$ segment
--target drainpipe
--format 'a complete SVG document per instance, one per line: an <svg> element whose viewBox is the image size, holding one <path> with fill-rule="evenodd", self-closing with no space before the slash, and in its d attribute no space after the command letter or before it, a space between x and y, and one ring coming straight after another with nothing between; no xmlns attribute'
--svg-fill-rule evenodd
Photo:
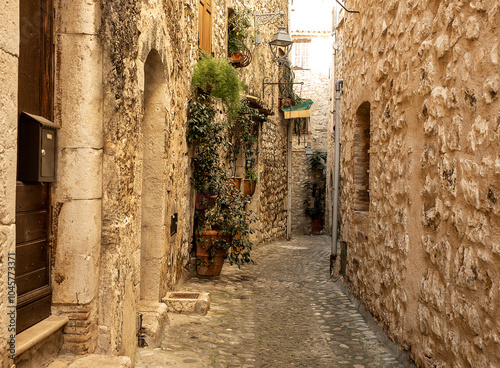
<svg viewBox="0 0 500 368"><path fill-rule="evenodd" d="M339 112L343 85L343 79L339 79L336 83L335 88L336 92L335 101L336 105L335 110L335 124L334 169L334 183L333 210L332 233L332 240L330 262L330 272L332 275L335 261L337 257L338 230L338 220L339 198L339 172L340 164L340 116Z"/></svg>

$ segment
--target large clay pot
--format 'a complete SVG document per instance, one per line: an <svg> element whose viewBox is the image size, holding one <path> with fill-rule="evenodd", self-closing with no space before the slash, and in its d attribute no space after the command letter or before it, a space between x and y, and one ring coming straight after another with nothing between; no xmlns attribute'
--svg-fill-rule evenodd
<svg viewBox="0 0 500 368"><path fill-rule="evenodd" d="M227 249L220 247L216 247L214 251L210 250L212 254L209 254L207 248L209 248L213 240L219 240L225 237L224 235L215 230L206 230L197 235L196 249L197 274L200 276L219 276L222 269L227 250Z"/></svg>
<svg viewBox="0 0 500 368"><path fill-rule="evenodd" d="M215 202L216 196L212 195L209 195L201 193L202 194L196 194L195 208L198 210L204 210L208 207L213 205Z"/></svg>

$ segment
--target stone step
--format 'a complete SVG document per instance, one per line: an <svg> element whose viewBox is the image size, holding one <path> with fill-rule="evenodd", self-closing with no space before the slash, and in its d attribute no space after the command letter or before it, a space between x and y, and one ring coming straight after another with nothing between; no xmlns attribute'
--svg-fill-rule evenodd
<svg viewBox="0 0 500 368"><path fill-rule="evenodd" d="M92 355L90 355L81 357L67 356L61 356L56 360L49 364L47 368L86 368L90 367L109 368L132 368L132 362L129 357L121 356Z"/></svg>

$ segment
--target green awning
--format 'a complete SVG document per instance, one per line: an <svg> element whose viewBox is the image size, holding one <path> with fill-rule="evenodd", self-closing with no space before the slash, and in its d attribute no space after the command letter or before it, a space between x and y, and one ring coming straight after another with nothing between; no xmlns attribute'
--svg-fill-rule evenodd
<svg viewBox="0 0 500 368"><path fill-rule="evenodd" d="M305 110L309 110L314 102L310 99L306 99L308 100L304 100L300 103L293 106L289 106L287 107L283 106L281 107L282 111L294 111Z"/></svg>

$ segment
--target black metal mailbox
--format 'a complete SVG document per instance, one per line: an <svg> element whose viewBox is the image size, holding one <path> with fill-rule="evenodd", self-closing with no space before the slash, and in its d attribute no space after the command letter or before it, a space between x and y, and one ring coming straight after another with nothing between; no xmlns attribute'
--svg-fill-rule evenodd
<svg viewBox="0 0 500 368"><path fill-rule="evenodd" d="M19 125L18 144L18 180L28 182L52 182L55 180L56 158L56 142L58 125L40 116L30 114L23 112L20 117Z"/></svg>

